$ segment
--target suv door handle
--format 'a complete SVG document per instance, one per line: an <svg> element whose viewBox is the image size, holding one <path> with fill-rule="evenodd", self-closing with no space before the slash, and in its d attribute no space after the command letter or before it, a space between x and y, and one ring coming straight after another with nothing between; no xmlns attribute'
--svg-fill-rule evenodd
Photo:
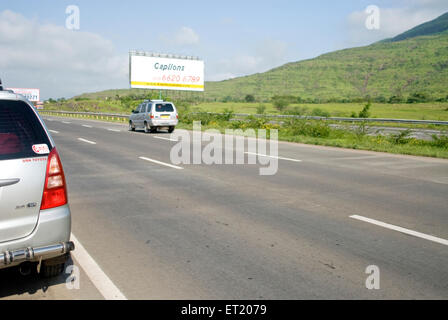
<svg viewBox="0 0 448 320"><path fill-rule="evenodd" d="M21 180L18 178L15 178L11 179L0 179L0 187L1 187L12 185L17 183Z"/></svg>

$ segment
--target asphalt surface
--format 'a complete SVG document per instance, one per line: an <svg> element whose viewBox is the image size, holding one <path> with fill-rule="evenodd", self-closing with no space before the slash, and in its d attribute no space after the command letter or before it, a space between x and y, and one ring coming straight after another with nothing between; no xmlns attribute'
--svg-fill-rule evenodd
<svg viewBox="0 0 448 320"><path fill-rule="evenodd" d="M128 131L125 125L98 121L45 117L62 160L69 189L69 201L72 212L72 232L111 281L129 299L448 299L448 245L351 218L358 215L446 240L448 236L448 160L395 155L279 142L279 156L301 162L279 159L277 175L259 176L259 165L180 165L182 170L140 159L144 157L170 164L170 150L175 144L166 133L149 134ZM83 270L83 262L74 258L72 263L80 266L80 289L68 290L65 284L67 275L44 281L35 276L23 277L11 270L0 271L0 297L12 299L102 299L105 295ZM376 265L380 271L380 290L366 289L366 266Z"/></svg>

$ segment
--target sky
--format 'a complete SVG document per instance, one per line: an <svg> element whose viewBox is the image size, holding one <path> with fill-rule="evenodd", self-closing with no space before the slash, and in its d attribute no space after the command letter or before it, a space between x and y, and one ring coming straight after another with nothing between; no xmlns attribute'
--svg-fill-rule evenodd
<svg viewBox="0 0 448 320"><path fill-rule="evenodd" d="M197 56L205 61L205 81L216 81L265 71L289 62L313 58L327 52L351 47L367 45L379 40L394 36L424 22L431 20L448 11L448 0L392 0L388 1L360 0L330 1L269 0L185 1L168 1L62 0L0 0L0 78L7 87L41 88L41 100L50 98L69 97L83 93L108 89L129 88L129 50L135 50ZM379 10L379 29L367 29L365 21L370 17L365 8L374 4ZM71 16L65 12L70 4L79 7L79 29L68 29L65 22Z"/></svg>

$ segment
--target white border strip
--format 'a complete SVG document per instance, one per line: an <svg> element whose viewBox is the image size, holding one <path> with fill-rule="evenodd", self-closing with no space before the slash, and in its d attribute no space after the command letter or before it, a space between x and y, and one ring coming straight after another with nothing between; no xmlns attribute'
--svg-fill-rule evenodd
<svg viewBox="0 0 448 320"><path fill-rule="evenodd" d="M107 276L96 262L77 239L72 232L71 239L75 245L75 250L71 252L71 253L76 260L81 266L89 278L98 290L103 296L107 300L127 300L126 296L118 289L108 276Z"/></svg>
<svg viewBox="0 0 448 320"><path fill-rule="evenodd" d="M115 129L107 128L108 131L119 132L122 130Z"/></svg>
<svg viewBox="0 0 448 320"><path fill-rule="evenodd" d="M92 126L83 124L82 126L88 128L92 128Z"/></svg>
<svg viewBox="0 0 448 320"><path fill-rule="evenodd" d="M357 215L352 215L348 217L355 219L366 222L383 227L389 229L394 230L399 232L417 237L431 241L439 243L444 245L448 245L448 240L447 240L430 235L429 235L408 229L390 224L386 223L376 220L361 216Z"/></svg>
<svg viewBox="0 0 448 320"><path fill-rule="evenodd" d="M184 168L181 167L166 163L156 160L144 157L138 157L143 160L144 160L158 164L170 167L175 169L179 169L180 170Z"/></svg>
<svg viewBox="0 0 448 320"><path fill-rule="evenodd" d="M244 152L247 154L257 155L260 156L274 158L282 160L284 160L296 162L302 162L302 160L289 158L273 156L269 155L256 153L250 152Z"/></svg>
<svg viewBox="0 0 448 320"><path fill-rule="evenodd" d="M52 133L55 133L56 134L60 132L58 131L49 129L48 131Z"/></svg>
<svg viewBox="0 0 448 320"><path fill-rule="evenodd" d="M96 142L90 141L82 138L78 138L78 140L91 144L96 144Z"/></svg>

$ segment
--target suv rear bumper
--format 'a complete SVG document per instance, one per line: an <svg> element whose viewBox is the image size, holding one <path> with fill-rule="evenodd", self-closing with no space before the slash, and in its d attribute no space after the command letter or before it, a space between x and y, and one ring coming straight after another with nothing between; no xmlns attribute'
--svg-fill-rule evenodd
<svg viewBox="0 0 448 320"><path fill-rule="evenodd" d="M0 269L17 265L25 261L36 261L48 259L62 255L73 250L75 246L70 242L71 224L71 217L70 210L68 205L64 205L56 208L40 211L39 220L35 228L31 234L24 238L18 239L12 241L0 243Z"/></svg>
<svg viewBox="0 0 448 320"><path fill-rule="evenodd" d="M175 126L178 124L178 120L177 119L173 120L169 119L152 119L148 121L148 122L150 126L159 127L164 127Z"/></svg>
<svg viewBox="0 0 448 320"><path fill-rule="evenodd" d="M56 256L64 254L74 250L74 243L70 241L47 246L39 247L32 248L32 247L25 248L12 251L6 251L0 254L0 268L5 266L14 265L27 261L37 261L41 258L44 260L50 256Z"/></svg>

